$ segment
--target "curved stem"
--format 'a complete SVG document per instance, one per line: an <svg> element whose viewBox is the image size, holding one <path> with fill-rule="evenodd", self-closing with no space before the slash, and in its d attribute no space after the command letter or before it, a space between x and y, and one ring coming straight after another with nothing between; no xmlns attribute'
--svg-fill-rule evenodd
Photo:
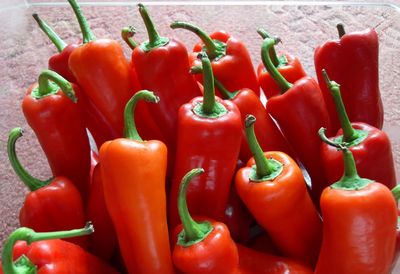
<svg viewBox="0 0 400 274"><path fill-rule="evenodd" d="M290 89L293 85L286 80L280 73L274 65L271 60L269 53L270 49L277 43L277 40L272 38L265 38L262 45L261 52L262 61L265 67L271 76L275 81L280 88L281 90L281 94L285 93L288 89Z"/></svg>
<svg viewBox="0 0 400 274"><path fill-rule="evenodd" d="M400 198L400 185L398 185L394 187L391 191L396 201L398 201Z"/></svg>
<svg viewBox="0 0 400 274"><path fill-rule="evenodd" d="M68 1L74 12L78 21L83 37L83 44L87 43L96 39L96 38L93 33L89 26L89 25L81 10L79 5L76 0L68 0Z"/></svg>
<svg viewBox="0 0 400 274"><path fill-rule="evenodd" d="M337 112L343 132L343 141L346 142L350 142L358 138L360 136L357 132L352 126L347 114L343 101L341 97L340 89L340 85L339 84L335 82L330 80L327 73L325 69L323 69L322 72L325 82L327 86L330 91L336 107Z"/></svg>
<svg viewBox="0 0 400 274"><path fill-rule="evenodd" d="M38 81L39 84L38 89L38 97L39 99L43 97L54 93L54 89L52 85L50 84L50 80L56 84L68 98L69 98L74 102L78 101L77 100L75 93L70 82L67 81L67 80L57 73L53 71L49 70L43 70L39 76ZM56 92L58 91L58 87L55 91Z"/></svg>
<svg viewBox="0 0 400 274"><path fill-rule="evenodd" d="M132 50L134 50L137 46L138 44L131 38L136 34L136 30L133 26L130 26L122 28L121 32L121 36L123 39Z"/></svg>
<svg viewBox="0 0 400 274"><path fill-rule="evenodd" d="M39 15L35 13L31 15L33 16L33 17L39 26L40 28L48 37L56 47L58 51L58 52L62 52L63 50L67 45L58 35L49 25L38 16Z"/></svg>
<svg viewBox="0 0 400 274"><path fill-rule="evenodd" d="M204 88L203 99L202 110L205 114L209 114L214 112L216 103L215 99L215 95L214 78L211 63L206 53L205 54L204 52L199 54L200 57L202 62L203 72L203 84Z"/></svg>
<svg viewBox="0 0 400 274"><path fill-rule="evenodd" d="M170 26L173 30L174 29L180 28L188 30L194 33L201 39L205 46L207 55L208 55L211 60L213 60L224 55L225 55L226 45L224 44L218 43L212 39L209 35L197 26L194 25L186 22L176 21L171 24Z"/></svg>
<svg viewBox="0 0 400 274"><path fill-rule="evenodd" d="M52 179L45 181L40 180L32 176L24 169L19 160L16 154L15 146L16 142L23 134L22 128L15 128L10 131L7 144L7 151L9 160L13 169L17 175L21 180L30 190L30 191L34 191L43 187L49 184Z"/></svg>
<svg viewBox="0 0 400 274"><path fill-rule="evenodd" d="M169 42L169 39L165 37L161 37L158 33L153 22L150 17L147 10L143 4L139 3L138 5L140 14L145 24L149 39L147 43L143 43L143 48L146 52L154 48L164 45Z"/></svg>
<svg viewBox="0 0 400 274"><path fill-rule="evenodd" d="M346 34L345 32L344 25L342 23L338 23L336 27L337 27L338 33L339 38L343 38L341 37Z"/></svg>
<svg viewBox="0 0 400 274"><path fill-rule="evenodd" d="M23 227L19 228L12 233L7 239L3 248L2 257L2 265L4 273L11 274L30 274L37 273L36 268L29 260L26 256L23 261L19 261L20 263L14 265L13 258L13 247L17 241L26 241L29 245L33 242L45 240L75 237L86 235L88 235L94 232L93 226L89 221L84 228L80 229L76 229L67 231L53 232L36 232L29 228Z"/></svg>
<svg viewBox="0 0 400 274"><path fill-rule="evenodd" d="M278 67L280 64L280 62L277 54L275 48L275 46L272 46L269 51L269 55L271 59L271 60L275 67ZM257 30L257 32L263 39L267 38L271 38L271 37L265 29L260 28L260 29Z"/></svg>
<svg viewBox="0 0 400 274"><path fill-rule="evenodd" d="M143 100L149 102L158 103L160 99L153 92L146 90L142 90L135 93L132 97L127 103L124 110L124 137L133 140L139 141L143 141L138 132L135 123L135 109L137 104L139 100Z"/></svg>
<svg viewBox="0 0 400 274"><path fill-rule="evenodd" d="M193 244L200 241L204 239L213 228L209 223L198 223L194 221L189 212L186 199L188 186L191 181L193 177L198 176L203 173L204 173L204 169L200 168L196 168L188 172L183 178L180 185L178 199L178 210L180 218L182 223L183 229L181 233L185 234L179 236L178 244L186 246Z"/></svg>
<svg viewBox="0 0 400 274"><path fill-rule="evenodd" d="M342 150L346 147L344 143L338 143L331 140L326 136L325 131L326 133L326 128L321 127L318 132L318 136L319 135L321 140L325 143L331 146L335 147L340 150Z"/></svg>

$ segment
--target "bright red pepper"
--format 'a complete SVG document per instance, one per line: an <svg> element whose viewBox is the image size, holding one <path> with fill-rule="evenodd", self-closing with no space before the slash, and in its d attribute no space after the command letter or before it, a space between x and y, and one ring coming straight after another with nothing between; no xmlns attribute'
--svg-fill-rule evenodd
<svg viewBox="0 0 400 274"><path fill-rule="evenodd" d="M397 185L396 174L391 147L391 143L386 133L372 126L362 122L356 123L350 123L345 106L341 98L341 85L329 80L327 73L324 70L323 74L330 93L334 101L339 119L341 124L341 128L336 135L330 138L333 142L344 142L344 144L352 152L355 159L358 172L361 177L377 181L385 185L390 189ZM341 178L344 169L342 157L342 153L335 148L323 142L321 149L321 159L327 180L327 186L337 181Z"/></svg>
<svg viewBox="0 0 400 274"><path fill-rule="evenodd" d="M293 83L303 77L307 76L303 68L299 59L295 56L288 52L283 52L278 56L276 52L274 47L270 47L270 54L271 60L273 64L279 72L288 82ZM260 63L257 70L258 80L260 87L262 88L267 99L281 94L281 88L275 81L265 68L265 64ZM262 37L264 39L269 37L268 33L263 29L256 30Z"/></svg>
<svg viewBox="0 0 400 274"><path fill-rule="evenodd" d="M167 149L164 143L156 140L143 141L137 132L132 114L138 100L144 100L158 103L158 98L150 91L139 91L128 102L124 112L125 122L125 138L120 138L104 143L100 149L100 165L106 205L117 233L119 244L124 261L129 273L144 273L148 274L157 273L174 273L173 269L170 251L166 209L165 181L167 164Z"/></svg>
<svg viewBox="0 0 400 274"><path fill-rule="evenodd" d="M77 90L77 86L72 85L62 77L55 72L48 70L44 70L39 77L39 83L31 86L27 91L22 103L22 109L27 122L34 132L46 156L54 176L64 176L71 180L81 193L83 200L87 199L89 185L90 169L90 148L85 125L82 119L81 111L76 102L74 90Z"/></svg>
<svg viewBox="0 0 400 274"><path fill-rule="evenodd" d="M237 90L247 88L253 90L259 97L260 91L258 81L250 55L244 43L223 31L219 31L209 35L198 27L188 23L178 21L171 24L172 29L181 28L186 29L197 35L202 40L194 46L193 51L190 57L191 62L191 66L197 66L201 64L197 57L200 52L206 52L211 61L215 77L229 90ZM199 74L198 81L203 83L203 78ZM220 96L219 90L216 89L217 96Z"/></svg>
<svg viewBox="0 0 400 274"><path fill-rule="evenodd" d="M223 223L205 220L199 223L193 220L189 212L186 198L189 185L191 181L194 177L204 173L204 169L200 168L196 168L189 171L182 179L179 190L178 201L178 207L180 219L182 223L178 239L173 251L173 261L176 267L183 272L189 274L198 274L202 273L219 274L231 274L236 271L239 263L238 253L234 242L231 238L228 228Z"/></svg>
<svg viewBox="0 0 400 274"><path fill-rule="evenodd" d="M314 58L316 72L318 79L332 123L332 129L329 131L336 132L340 127L340 123L337 118L335 106L334 102L326 85L321 71L324 69L328 72L331 78L340 83L343 101L348 113L349 118L351 122L364 122L382 130L384 112L379 87L379 43L377 34L374 29L369 29L362 31L345 34L343 27L340 23L338 26L340 40L336 40L328 41L316 48Z"/></svg>
<svg viewBox="0 0 400 274"><path fill-rule="evenodd" d="M330 122L322 94L316 81L310 77L304 77L292 84L288 82L280 74L273 65L268 54L270 48L277 42L271 38L266 38L263 43L262 50L262 57L266 65L269 72L281 87L282 91L281 95L270 98L267 102L266 109L277 122L280 128L301 162L304 166L311 178L311 188L314 202L318 204L320 194L326 182L325 177L320 159L320 151L321 141L318 137L317 132L321 126L330 127Z"/></svg>
<svg viewBox="0 0 400 274"><path fill-rule="evenodd" d="M176 160L175 170L172 179L172 187L170 192L169 209L169 227L175 227L179 222L177 207L177 198L180 181L187 171L202 165L206 170L205 174L194 179L188 190L188 204L190 211L194 214L207 216L219 221L223 221L232 179L234 175L242 137L241 118L240 113L236 105L229 101L225 101L215 96L212 70L210 62L205 53L201 53L202 64L205 76L204 97L197 97L181 107L179 111Z"/></svg>
<svg viewBox="0 0 400 274"><path fill-rule="evenodd" d="M91 273L102 274L118 274L118 272L108 265L93 255L84 251L81 247L59 239L60 238L76 237L92 233L94 229L92 225L87 225L85 228L59 232L52 232L40 233L36 232L31 229L23 227L16 230L9 236L3 248L2 257L2 271L0 267L0 273L11 274L64 274L68 273L81 274L87 274Z"/></svg>
<svg viewBox="0 0 400 274"><path fill-rule="evenodd" d="M320 134L324 141L342 150L345 168L343 177L337 182L326 188L322 193L320 202L323 220L323 241L315 273L320 274L364 274L389 273L392 266L397 236L396 230L398 217L396 201L389 189L385 186L372 180L361 178L357 173L354 159L350 150L341 144L337 144L328 140L321 129Z"/></svg>
<svg viewBox="0 0 400 274"><path fill-rule="evenodd" d="M294 161L287 155L281 152L274 151L270 152L263 152L258 144L254 131L255 116L250 115L246 117L246 133L248 142L254 156L247 164L247 166L239 170L236 175L235 184L239 195L256 220L269 234L280 251L285 255L302 261L310 265L314 266L317 259L322 237L322 222L307 191L306 183L300 169Z"/></svg>
<svg viewBox="0 0 400 274"><path fill-rule="evenodd" d="M80 193L71 181L65 177L58 176L46 181L42 181L31 176L22 166L17 157L15 149L15 144L18 138L22 136L22 128L14 128L9 135L7 149L10 162L16 174L21 180L30 190L25 199L24 203L19 212L19 221L21 226L28 227L40 232L46 232L71 229L83 226L85 223L84 205ZM84 248L88 248L88 239L85 237L67 239L74 243L78 244Z"/></svg>

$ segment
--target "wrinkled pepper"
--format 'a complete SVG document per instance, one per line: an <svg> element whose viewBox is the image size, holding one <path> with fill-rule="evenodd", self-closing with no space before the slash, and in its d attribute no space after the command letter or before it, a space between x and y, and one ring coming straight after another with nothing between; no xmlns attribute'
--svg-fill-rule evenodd
<svg viewBox="0 0 400 274"><path fill-rule="evenodd" d="M193 76L189 72L190 68L187 49L181 41L160 36L155 27L144 5L138 4L139 11L147 30L149 40L136 46L132 53L131 59L136 68L139 82L142 88L155 92L161 101L156 105L146 105L153 120L156 121L163 135L161 140L167 145L169 152L169 164L172 168L175 151L178 113L178 111L181 105L202 94L197 83Z"/></svg>
<svg viewBox="0 0 400 274"><path fill-rule="evenodd" d="M7 146L8 156L11 164L16 174L24 184L28 187L30 191L25 198L24 203L19 212L19 222L21 226L27 227L39 232L45 232L65 230L83 226L85 223L85 215L83 202L80 193L74 185L68 178L60 176L44 181L38 179L30 175L21 164L17 156L15 146L17 140L21 137L23 132L21 128L15 128L10 131ZM87 237L69 238L68 240L85 248L89 247Z"/></svg>
<svg viewBox="0 0 400 274"><path fill-rule="evenodd" d="M81 274L87 274L91 273L102 274L119 274L112 267L103 262L93 255L85 251L80 247L71 243L59 239L62 238L76 237L91 234L94 230L92 225L88 223L85 228L66 231L54 232L44 232L40 233L28 228L24 227L19 228L12 233L6 241L2 253L2 270L0 273L9 274L35 274L39 273L48 274L64 274L68 273Z"/></svg>
<svg viewBox="0 0 400 274"><path fill-rule="evenodd" d="M307 76L303 68L299 58L288 52L282 52L279 56L276 52L274 46L272 46L269 53L271 60L273 64L280 73L288 82L293 83L303 77ZM259 84L263 91L267 99L281 94L281 87L275 82L274 78L270 75L266 69L264 64L261 62L258 67L257 73ZM263 39L270 37L268 33L263 29L256 30Z"/></svg>
<svg viewBox="0 0 400 274"><path fill-rule="evenodd" d="M132 114L138 101L143 100L151 102L158 102L158 98L151 92L143 90L136 93L128 102L124 110L125 124L125 138L120 138L104 143L100 149L100 159L101 179L103 183L105 200L107 208L117 233L118 241L124 261L129 273L143 273L147 274L156 273L174 273L171 259L166 211L165 181L167 164L167 148L165 144L157 140L143 141L137 131L134 118Z"/></svg>
<svg viewBox="0 0 400 274"><path fill-rule="evenodd" d="M347 114L348 112L342 100L341 95L342 86L334 81L330 80L325 69L323 75L328 89L334 101L341 127L337 134L330 138L333 142L342 143L352 152L355 159L358 173L362 177L377 181L385 185L390 189L396 186L396 172L392 152L391 143L386 133L370 125L360 122L351 123ZM327 186L337 181L341 178L344 169L342 157L342 152L324 142L321 147L321 159L327 180Z"/></svg>
<svg viewBox="0 0 400 274"><path fill-rule="evenodd" d="M236 175L235 185L239 195L256 220L267 232L271 237L278 249L285 255L302 261L312 266L315 265L321 243L322 234L322 222L307 191L306 183L300 169L291 157L279 151L263 152L257 141L254 131L255 116L249 115L245 119L246 127L246 134L249 145L254 156L247 164L247 166L239 170Z"/></svg>
<svg viewBox="0 0 400 274"><path fill-rule="evenodd" d="M88 194L90 174L90 147L85 125L81 117L81 112L76 102L76 98L74 90L77 88L55 72L48 70L43 70L39 77L38 84L33 84L27 91L22 102L22 109L27 122L34 132L46 156L51 169L54 176L65 176L73 182L81 194L84 201L86 200Z"/></svg>
<svg viewBox="0 0 400 274"><path fill-rule="evenodd" d="M266 38L263 43L261 52L262 58L267 70L281 88L281 95L272 97L267 101L266 106L267 111L277 122L284 135L293 149L300 161L307 171L311 179L311 185L312 197L315 204L318 204L320 194L326 182L320 159L320 147L322 142L318 137L317 132L321 126L330 127L330 122L322 94L316 81L312 78L308 76L302 78L293 83L289 83L278 71L272 63L269 54L270 49L277 42L272 38Z"/></svg>
<svg viewBox="0 0 400 274"><path fill-rule="evenodd" d="M252 90L260 97L260 91L256 73L252 63L250 55L246 46L243 42L233 37L224 31L218 31L209 35L198 27L189 23L177 21L171 24L172 29L182 28L190 31L197 35L202 40L193 47L193 52L189 58L191 66L196 66L201 65L201 63L196 56L201 52L205 52L210 58L215 77L229 90L237 90L245 88L248 88ZM203 83L203 78L201 74L197 78L199 82ZM221 96L217 87L216 92L217 96Z"/></svg>
<svg viewBox="0 0 400 274"><path fill-rule="evenodd" d="M369 29L362 31L349 33L345 33L343 25L338 24L339 40L332 40L320 45L315 49L314 60L317 77L321 89L332 121L332 125L331 132L336 132L340 127L340 122L337 117L335 105L329 90L326 85L321 71L324 69L328 72L331 78L341 84L341 94L351 122L364 122L382 130L384 113L379 86L379 46L378 35L374 29Z"/></svg>
<svg viewBox="0 0 400 274"><path fill-rule="evenodd" d="M240 89L232 92L226 89L224 85L214 76L214 82L216 87L218 88L223 99L233 101L240 111L242 119L243 137L240 152L240 158L243 162L247 162L252 156L252 154L247 143L247 140L245 136L244 125L244 119L247 114L252 114L257 118L256 133L259 139L259 143L263 150L264 151L268 151L275 150L284 152L290 155L294 158L294 154L287 141L271 117L267 112L259 97L251 90L246 88ZM202 71L202 67L191 67L191 73L198 73Z"/></svg>
<svg viewBox="0 0 400 274"><path fill-rule="evenodd" d="M189 171L182 179L179 190L178 201L177 201L180 219L182 223L182 228L179 233L177 242L173 250L173 261L175 266L184 273L191 274L209 273L210 274L229 274L236 273L239 261L237 249L234 242L230 236L229 230L224 223L213 221L206 221L196 222L191 216L188 209L187 198L187 190L192 180L196 177L204 173L204 169L200 168L196 168Z"/></svg>
<svg viewBox="0 0 400 274"><path fill-rule="evenodd" d="M219 221L223 221L232 179L234 175L242 137L241 116L239 111L235 104L228 100L223 100L215 96L213 74L210 61L205 53L200 53L199 57L201 58L204 71L204 97L196 97L179 108L176 160L172 181L169 203L169 224L171 228L175 227L179 222L177 207L177 199L180 181L187 171L202 165L206 172L193 180L188 189L188 208L194 214L207 216Z"/></svg>
<svg viewBox="0 0 400 274"><path fill-rule="evenodd" d="M343 176L339 181L324 189L320 202L323 220L323 238L321 250L315 272L317 274L365 274L388 273L392 265L395 249L397 234L396 230L398 217L396 202L390 190L382 184L359 176L352 153L346 146L332 142L326 138L323 127L319 132L322 139L329 144L341 150L343 154L344 168Z"/></svg>

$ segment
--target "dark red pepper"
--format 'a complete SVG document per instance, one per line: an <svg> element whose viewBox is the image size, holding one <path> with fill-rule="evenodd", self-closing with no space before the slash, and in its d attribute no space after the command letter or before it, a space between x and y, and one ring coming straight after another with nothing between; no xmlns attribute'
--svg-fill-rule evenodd
<svg viewBox="0 0 400 274"><path fill-rule="evenodd" d="M177 207L177 198L181 178L190 170L200 165L204 167L206 172L193 180L188 190L188 202L189 210L194 214L207 216L218 221L223 221L232 179L234 175L242 137L241 116L237 106L230 101L225 101L215 96L213 76L210 61L205 53L201 53L202 65L204 72L204 97L197 97L181 107L179 111L177 142L176 164L172 180L172 188L170 193L169 208L170 227L175 227L179 222Z"/></svg>
<svg viewBox="0 0 400 274"><path fill-rule="evenodd" d="M250 55L244 43L223 31L219 31L209 35L198 27L188 23L178 21L171 24L172 29L181 28L186 29L196 34L201 40L201 41L194 46L190 59L191 59L191 66L196 66L201 65L196 56L201 52L206 52L211 61L215 77L229 90L237 90L247 88L253 90L259 97L260 91L258 81ZM203 78L199 74L198 81L203 83ZM216 95L220 96L219 90L216 88Z"/></svg>
<svg viewBox="0 0 400 274"><path fill-rule="evenodd" d="M77 86L71 84L55 72L48 70L44 70L39 77L38 83L31 86L28 90L22 102L22 109L27 122L34 132L46 156L54 176L64 176L71 180L76 186L80 192L84 201L86 200L88 194L90 174L90 147L85 124L82 118L82 113L76 102L74 90L77 90Z"/></svg>
<svg viewBox="0 0 400 274"><path fill-rule="evenodd" d="M326 86L322 73L322 69L326 70L332 79L340 83L343 102L348 112L348 115L351 122L364 122L382 130L384 113L379 88L379 43L377 34L374 29L369 29L362 31L345 34L343 25L339 24L338 27L340 40L327 41L315 49L314 59L316 72L318 79L332 123L332 127L331 132L336 132L340 127L340 123L337 118L335 106L329 90Z"/></svg>
<svg viewBox="0 0 400 274"><path fill-rule="evenodd" d="M82 227L85 223L85 215L83 202L79 192L72 182L65 177L57 176L46 181L42 181L31 176L23 167L19 161L16 153L15 146L17 139L22 136L22 128L15 128L10 132L7 146L8 156L11 164L15 172L24 184L28 187L30 191L25 198L24 203L19 212L19 221L21 226L27 227L39 232L47 232L72 229L78 227ZM88 241L87 237L69 238L68 241L78 244L84 248L88 248Z"/></svg>

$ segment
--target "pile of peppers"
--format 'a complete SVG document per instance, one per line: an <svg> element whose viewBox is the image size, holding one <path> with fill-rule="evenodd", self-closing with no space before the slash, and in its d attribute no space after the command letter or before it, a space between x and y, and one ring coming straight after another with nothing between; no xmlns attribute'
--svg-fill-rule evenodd
<svg viewBox="0 0 400 274"><path fill-rule="evenodd" d="M148 41L138 43L134 38L137 29L130 25L121 30L121 36L133 52L128 60L124 54L122 45L115 40L96 37L76 0L68 0L80 26L82 37L76 44L66 44L37 13L32 17L58 50L38 76L38 81L28 88L22 102L22 111L46 156L53 176L44 182L25 171L16 152L16 143L23 135L23 129L16 127L10 131L7 146L10 163L17 176L29 189L19 215L20 228L16 229L3 244L0 273L11 274L159 273L272 274L364 274L391 273L400 251L397 202L400 197L400 189L397 185L390 139L382 129L384 114L378 83L378 37L375 29L346 33L342 24L338 24L339 39L328 41L316 46L314 59L317 79L307 75L298 58L289 52L277 52L276 47L282 39L270 35L265 29L259 28L261 63L255 66L244 42L223 31L208 33L190 22L175 21L169 27L196 35L200 41L189 51L183 42L160 34L146 7L139 3L138 10L148 35Z"/></svg>

